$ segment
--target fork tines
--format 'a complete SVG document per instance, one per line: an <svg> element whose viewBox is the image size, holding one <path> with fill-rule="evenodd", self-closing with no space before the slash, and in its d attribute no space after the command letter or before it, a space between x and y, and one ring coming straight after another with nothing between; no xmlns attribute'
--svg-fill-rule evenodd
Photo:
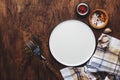
<svg viewBox="0 0 120 80"><path fill-rule="evenodd" d="M27 47L31 49L33 51L36 47L37 46L33 43L34 42L30 40L30 41L26 43Z"/></svg>

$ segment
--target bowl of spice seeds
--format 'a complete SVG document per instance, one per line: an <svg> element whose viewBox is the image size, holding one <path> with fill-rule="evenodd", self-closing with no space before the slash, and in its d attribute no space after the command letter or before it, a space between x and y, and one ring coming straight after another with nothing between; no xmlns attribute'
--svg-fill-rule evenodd
<svg viewBox="0 0 120 80"><path fill-rule="evenodd" d="M98 9L94 10L90 13L89 18L89 22L92 27L96 29L100 29L105 27L107 25L108 21L108 15L106 11L102 9Z"/></svg>

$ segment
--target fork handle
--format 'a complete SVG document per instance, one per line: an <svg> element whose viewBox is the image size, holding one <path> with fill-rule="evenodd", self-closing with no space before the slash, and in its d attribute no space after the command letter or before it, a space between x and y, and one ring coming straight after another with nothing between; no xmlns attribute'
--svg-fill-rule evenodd
<svg viewBox="0 0 120 80"><path fill-rule="evenodd" d="M56 69L46 60L44 61L48 68L54 73L57 78L57 80L62 80L61 77L63 77L59 74L61 73L58 73Z"/></svg>

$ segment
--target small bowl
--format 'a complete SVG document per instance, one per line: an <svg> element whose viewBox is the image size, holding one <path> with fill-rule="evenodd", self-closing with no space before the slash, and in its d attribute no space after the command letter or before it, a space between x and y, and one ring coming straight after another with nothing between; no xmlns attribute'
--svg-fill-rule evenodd
<svg viewBox="0 0 120 80"><path fill-rule="evenodd" d="M89 10L89 8L87 4L85 3L79 3L77 6L77 12L80 16L84 16L88 14Z"/></svg>
<svg viewBox="0 0 120 80"><path fill-rule="evenodd" d="M96 29L101 29L105 27L107 25L108 21L108 15L106 11L102 9L95 9L97 10L93 10L93 11L89 16L89 22L92 27Z"/></svg>

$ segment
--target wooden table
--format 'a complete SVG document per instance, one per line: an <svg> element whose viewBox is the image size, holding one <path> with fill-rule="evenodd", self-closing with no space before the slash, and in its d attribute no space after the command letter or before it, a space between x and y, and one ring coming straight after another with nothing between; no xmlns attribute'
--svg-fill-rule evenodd
<svg viewBox="0 0 120 80"><path fill-rule="evenodd" d="M84 22L89 25L88 20L88 16L87 16L83 18L77 15L75 11L76 7L76 5L80 2L84 2L88 4L90 8L90 12L95 9L100 8L106 10L109 16L109 21L107 26L105 27L108 27L112 29L112 33L108 34L110 35L120 39L120 0L0 0L0 80L58 80L56 76L40 61L39 57L35 56L31 56L31 55L26 53L24 49L25 49L25 43L30 39L32 35L38 35L40 40L42 44L41 49L42 47L43 54L47 59L54 67L57 70L56 73L59 73L60 78L59 79L63 80L62 76L60 74L59 70L65 67L66 66L62 65L55 60L52 56L49 50L49 46L48 43L50 34L54 27L61 22L65 20L74 19L80 20ZM104 29L97 30L92 28L91 28L93 31L95 35L97 40L99 36L100 36Z"/></svg>

